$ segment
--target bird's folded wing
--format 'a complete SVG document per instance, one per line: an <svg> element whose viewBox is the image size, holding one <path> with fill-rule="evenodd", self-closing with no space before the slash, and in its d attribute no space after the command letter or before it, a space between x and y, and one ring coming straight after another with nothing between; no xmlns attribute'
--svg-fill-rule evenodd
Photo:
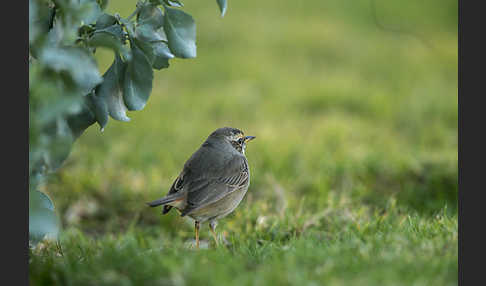
<svg viewBox="0 0 486 286"><path fill-rule="evenodd" d="M248 165L246 159L242 156L237 156L228 162L228 163L218 176L212 177L202 177L192 181L188 188L187 206L181 215L185 215L219 200L236 190L237 190L243 187L248 183L249 175Z"/></svg>
<svg viewBox="0 0 486 286"><path fill-rule="evenodd" d="M166 196L172 195L182 190L184 174L184 171L182 171L179 175L174 181L167 195ZM165 214L169 212L171 210L172 206L168 205L165 205L163 208L163 212L161 213ZM183 195L182 192L181 195Z"/></svg>

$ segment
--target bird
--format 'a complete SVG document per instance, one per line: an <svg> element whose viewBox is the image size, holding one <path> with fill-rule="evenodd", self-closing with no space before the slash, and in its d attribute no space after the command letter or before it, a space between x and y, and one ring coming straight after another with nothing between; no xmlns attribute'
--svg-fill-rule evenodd
<svg viewBox="0 0 486 286"><path fill-rule="evenodd" d="M257 137L245 135L240 129L229 127L223 127L217 129L209 135L197 151L196 150L185 163L182 170L172 184L167 194L162 198L146 203L151 207L163 206L162 215L166 214L174 207L182 217L188 216L194 220L196 248L199 248L199 230L202 223L209 222L210 230L217 246L218 242L216 228L218 221L234 211L246 194L250 184L250 169L245 153L247 143Z"/></svg>

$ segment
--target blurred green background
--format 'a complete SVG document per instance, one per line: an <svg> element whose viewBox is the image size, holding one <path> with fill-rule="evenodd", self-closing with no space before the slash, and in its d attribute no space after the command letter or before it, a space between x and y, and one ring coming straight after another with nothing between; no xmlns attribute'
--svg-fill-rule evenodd
<svg viewBox="0 0 486 286"><path fill-rule="evenodd" d="M198 282L204 285L266 285L272 282L283 285L457 285L457 186L458 82L457 1L350 1L229 1L226 16L221 18L215 0L184 1L184 10L196 18L198 58L187 60L173 59L168 69L156 72L151 96L144 111L129 112L130 122L126 123L110 120L103 134L95 124L77 140L65 165L50 181L45 190L52 198L63 223L66 258L71 264L59 262L55 256L36 256L29 272L34 284L69 281L71 285L124 285L190 285ZM251 185L246 197L233 214L220 222L218 230L231 246L194 252L185 246L193 237L193 224L173 211L162 217L161 210L148 208L144 203L165 195L184 163L214 129L224 126L236 127L258 138L249 144L246 152L252 172ZM107 10L127 16L134 10L136 1L111 1ZM113 61L112 51L99 50L96 55L100 69L103 73ZM201 238L211 244L208 228L204 226ZM89 257L82 262L77 255Z"/></svg>

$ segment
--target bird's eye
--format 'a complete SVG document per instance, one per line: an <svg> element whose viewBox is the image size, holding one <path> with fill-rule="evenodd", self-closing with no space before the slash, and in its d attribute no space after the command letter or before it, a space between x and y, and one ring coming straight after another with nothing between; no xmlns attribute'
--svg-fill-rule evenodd
<svg viewBox="0 0 486 286"><path fill-rule="evenodd" d="M239 144L243 144L244 140L243 136L242 139L241 137L238 141Z"/></svg>

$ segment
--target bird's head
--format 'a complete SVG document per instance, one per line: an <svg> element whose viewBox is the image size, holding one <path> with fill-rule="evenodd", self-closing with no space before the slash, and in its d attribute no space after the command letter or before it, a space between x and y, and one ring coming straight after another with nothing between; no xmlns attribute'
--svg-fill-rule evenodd
<svg viewBox="0 0 486 286"><path fill-rule="evenodd" d="M256 138L255 136L245 136L241 130L234 128L228 127L224 127L216 130L210 135L208 139L223 140L231 144L231 146L239 152L243 154L245 153L246 143Z"/></svg>

